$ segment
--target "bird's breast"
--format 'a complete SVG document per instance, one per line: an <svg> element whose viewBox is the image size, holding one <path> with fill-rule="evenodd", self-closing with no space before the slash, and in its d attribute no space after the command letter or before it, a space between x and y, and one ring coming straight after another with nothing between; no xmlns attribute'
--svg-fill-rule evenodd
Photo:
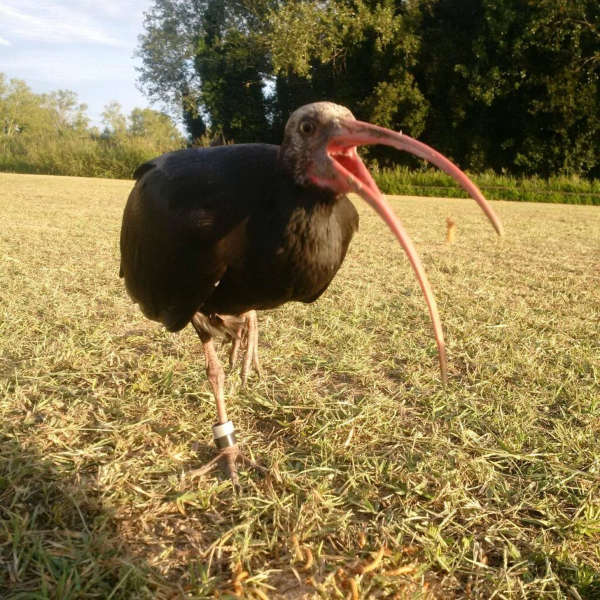
<svg viewBox="0 0 600 600"><path fill-rule="evenodd" d="M282 246L278 250L280 256L285 257L287 270L292 288L293 300L312 301L324 291L334 277L343 261L353 231L348 232L344 222L339 219L335 210L328 206L321 206L308 210L302 207L297 208L291 216L285 234Z"/></svg>
<svg viewBox="0 0 600 600"><path fill-rule="evenodd" d="M291 206L288 212L273 213L265 218L248 220L245 250L236 261L231 262L226 272L203 307L203 311L230 314L237 314L246 310L275 308L289 301L313 302L326 290L342 263L352 236L357 227L358 217L354 208L345 198L341 207L328 205L318 206L300 203Z"/></svg>

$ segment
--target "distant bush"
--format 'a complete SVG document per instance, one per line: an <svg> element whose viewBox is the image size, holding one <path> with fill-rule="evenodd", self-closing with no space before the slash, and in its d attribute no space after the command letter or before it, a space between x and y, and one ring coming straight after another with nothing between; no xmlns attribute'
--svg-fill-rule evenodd
<svg viewBox="0 0 600 600"><path fill-rule="evenodd" d="M600 180L588 180L575 176L558 176L545 179L537 177L521 178L496 174L490 171L478 175L471 173L471 177L488 199L520 201L596 205L600 205ZM418 171L411 170L405 166L391 169L374 170L374 178L383 193L392 194L451 197L466 197L467 195L456 183L453 179L441 171L429 168Z"/></svg>
<svg viewBox="0 0 600 600"><path fill-rule="evenodd" d="M130 136L118 140L75 137L68 137L33 140L29 143L21 143L5 144L0 157L0 171L9 171L27 173L116 178L131 178L136 167L143 162L164 152L183 147L184 143L172 147L164 148L147 139Z"/></svg>
<svg viewBox="0 0 600 600"><path fill-rule="evenodd" d="M114 102L107 105L103 114L103 131L90 127L85 104L79 104L73 92L62 90L48 94L34 94L23 81L13 79L8 83L0 73L0 170L27 173L120 178L131 178L136 167L143 162L165 152L185 147L186 141L169 116L154 110L135 108L127 118L122 112L120 105Z"/></svg>

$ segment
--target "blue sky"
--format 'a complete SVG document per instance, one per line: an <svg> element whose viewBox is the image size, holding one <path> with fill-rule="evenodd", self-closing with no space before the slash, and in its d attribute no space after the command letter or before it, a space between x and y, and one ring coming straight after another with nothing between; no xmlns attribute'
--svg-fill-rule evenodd
<svg viewBox="0 0 600 600"><path fill-rule="evenodd" d="M143 14L152 4L152 0L0 0L0 71L8 77L23 79L37 93L66 88L77 93L80 101L88 105L88 114L94 123L98 125L104 105L113 100L120 102L127 114L135 106L145 107L151 104L135 87L136 73L134 68L139 61L133 58L138 34L142 32Z"/></svg>

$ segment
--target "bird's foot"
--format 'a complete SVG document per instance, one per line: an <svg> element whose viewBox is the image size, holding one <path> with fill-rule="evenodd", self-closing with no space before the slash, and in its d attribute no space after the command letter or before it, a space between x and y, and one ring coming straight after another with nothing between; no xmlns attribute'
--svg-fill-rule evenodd
<svg viewBox="0 0 600 600"><path fill-rule="evenodd" d="M266 469L249 458L242 453L237 443L220 450L219 454L212 459L202 467L189 472L188 477L194 478L203 476L213 471L219 463L225 474L232 482L235 488L239 488L239 479L237 465L239 463L245 464L262 473L266 473Z"/></svg>
<svg viewBox="0 0 600 600"><path fill-rule="evenodd" d="M233 339L230 355L230 367L234 368L237 362L241 348L245 348L245 354L241 372L242 385L245 386L247 382L251 365L259 376L262 377L262 370L260 364L258 352L258 323L255 309L241 315L243 322L238 330L236 338Z"/></svg>

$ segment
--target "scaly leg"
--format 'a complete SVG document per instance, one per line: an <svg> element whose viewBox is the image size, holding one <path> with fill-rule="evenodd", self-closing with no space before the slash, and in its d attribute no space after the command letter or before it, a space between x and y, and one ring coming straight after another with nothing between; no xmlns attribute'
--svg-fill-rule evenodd
<svg viewBox="0 0 600 600"><path fill-rule="evenodd" d="M246 351L241 372L242 385L245 386L247 382L251 366L253 366L259 377L262 377L262 370L260 364L258 352L258 323L255 309L239 315L244 321L238 330L236 338L233 339L230 355L230 366L235 368L241 346L246 345Z"/></svg>
<svg viewBox="0 0 600 600"><path fill-rule="evenodd" d="M201 326L194 316L192 323L202 342L206 361L206 372L216 403L218 425L223 425L228 423L224 397L224 386L225 374L216 352L212 338ZM198 476L212 471L222 458L225 471L235 486L239 486L236 462L240 460L247 462L256 468L261 468L244 456L240 451L234 436L233 443L227 439L228 445L221 448L219 454L202 468L195 471L191 474Z"/></svg>

